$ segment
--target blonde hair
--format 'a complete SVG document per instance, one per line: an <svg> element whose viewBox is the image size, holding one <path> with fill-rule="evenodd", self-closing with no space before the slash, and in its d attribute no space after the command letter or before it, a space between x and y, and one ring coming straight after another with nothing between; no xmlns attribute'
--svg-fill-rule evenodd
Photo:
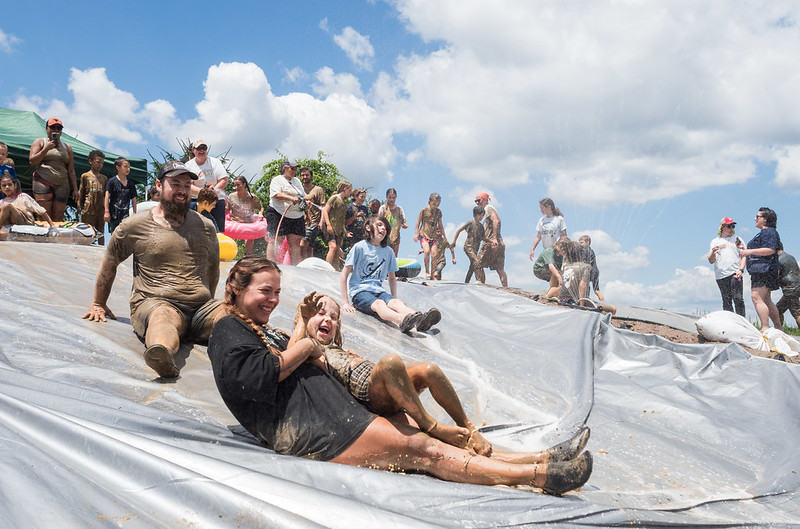
<svg viewBox="0 0 800 529"><path fill-rule="evenodd" d="M302 301L297 307L294 322L294 328L290 342L290 345L296 343L300 340L306 338L310 338L317 342L316 338L312 336L309 336L307 327L302 318ZM337 321L337 326L332 344L342 347L343 341L341 319L341 306L332 296L324 295L319 298L319 301L326 298L331 300L335 305L339 311L339 318Z"/></svg>
<svg viewBox="0 0 800 529"><path fill-rule="evenodd" d="M352 188L352 184L349 181L343 180L338 183L336 188L336 192L339 193L343 192L344 190L348 188Z"/></svg>

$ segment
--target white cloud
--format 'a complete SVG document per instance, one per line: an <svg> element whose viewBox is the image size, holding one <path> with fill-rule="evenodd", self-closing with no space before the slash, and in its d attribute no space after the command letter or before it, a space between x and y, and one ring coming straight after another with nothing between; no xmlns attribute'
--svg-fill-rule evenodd
<svg viewBox="0 0 800 529"><path fill-rule="evenodd" d="M334 41L345 53L350 60L359 67L367 71L372 71L372 65L375 53L368 36L361 35L358 31L348 26L339 34L333 37Z"/></svg>
<svg viewBox="0 0 800 529"><path fill-rule="evenodd" d="M658 6L629 2L609 4L548 2L532 4L508 0L489 3L476 0L430 2L423 0L398 0L395 4L408 28L427 41L444 41L443 47L424 56L410 55L398 59L393 80L380 77L371 91L376 107L391 117L397 130L423 135L427 157L448 167L460 179L479 183L491 166L505 174L504 187L535 181L547 185L546 195L596 206L623 201L638 203L672 197L710 186L742 182L755 177L755 160L776 160L770 146L796 145L800 125L799 78L792 74L800 46L796 25L780 21L800 19L800 5L782 0L768 5L698 3L684 0ZM789 189L796 171L787 158L777 183Z"/></svg>
<svg viewBox="0 0 800 529"><path fill-rule="evenodd" d="M355 75L348 73L337 74L329 67L324 67L316 72L315 76L316 82L312 87L314 92L317 96L324 97L333 94L351 95L363 99L360 83L358 79Z"/></svg>
<svg viewBox="0 0 800 529"><path fill-rule="evenodd" d="M800 145L791 145L779 150L776 154L777 163L775 171L776 178L775 179L779 187L786 190L795 192L800 186Z"/></svg>
<svg viewBox="0 0 800 529"><path fill-rule="evenodd" d="M285 69L285 78L290 84L295 84L303 80L309 76L301 67L295 67L290 69Z"/></svg>
<svg viewBox="0 0 800 529"><path fill-rule="evenodd" d="M7 53L11 53L16 45L22 42L22 40L15 36L11 34L6 33L0 28L0 51Z"/></svg>

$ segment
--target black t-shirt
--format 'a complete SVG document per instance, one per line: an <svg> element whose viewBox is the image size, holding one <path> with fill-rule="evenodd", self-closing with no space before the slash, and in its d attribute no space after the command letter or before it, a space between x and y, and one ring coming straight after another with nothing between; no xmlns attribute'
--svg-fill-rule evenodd
<svg viewBox="0 0 800 529"><path fill-rule="evenodd" d="M124 186L117 176L108 180L106 187L106 191L110 193L109 200L109 212L112 221L118 221L127 218L132 199L136 198L137 194L135 184L131 179L127 179L127 182Z"/></svg>
<svg viewBox="0 0 800 529"><path fill-rule="evenodd" d="M226 316L215 325L209 340L208 352L217 386L226 405L242 426L268 447L280 453L320 460L329 460L340 454L360 436L376 416L368 411L349 394L346 389L322 369L304 362L281 382L277 382L280 372L279 359L266 348L259 338L245 322L238 317ZM278 350L284 351L289 338L279 331L269 330L266 335Z"/></svg>

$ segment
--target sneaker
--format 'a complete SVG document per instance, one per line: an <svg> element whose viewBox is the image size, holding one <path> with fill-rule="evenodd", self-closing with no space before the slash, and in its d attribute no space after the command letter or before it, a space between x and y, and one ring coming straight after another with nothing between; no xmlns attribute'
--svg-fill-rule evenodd
<svg viewBox="0 0 800 529"><path fill-rule="evenodd" d="M402 333L407 333L414 328L423 316L421 312L414 312L405 316L399 327Z"/></svg>
<svg viewBox="0 0 800 529"><path fill-rule="evenodd" d="M433 308L428 311L425 314L419 321L416 326L416 330L420 332L425 332L441 320L441 315L437 308Z"/></svg>
<svg viewBox="0 0 800 529"><path fill-rule="evenodd" d="M163 378L174 378L178 377L180 372L175 364L173 356L165 346L159 344L155 344L147 348L144 353L144 358L147 365L159 374Z"/></svg>

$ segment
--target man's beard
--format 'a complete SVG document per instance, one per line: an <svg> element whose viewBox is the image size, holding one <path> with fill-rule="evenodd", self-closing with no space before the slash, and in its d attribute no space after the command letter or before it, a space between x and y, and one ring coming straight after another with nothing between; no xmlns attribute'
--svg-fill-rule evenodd
<svg viewBox="0 0 800 529"><path fill-rule="evenodd" d="M181 204L176 203L172 200L165 200L163 197L160 202L166 218L183 221L190 208L190 204L188 201Z"/></svg>

